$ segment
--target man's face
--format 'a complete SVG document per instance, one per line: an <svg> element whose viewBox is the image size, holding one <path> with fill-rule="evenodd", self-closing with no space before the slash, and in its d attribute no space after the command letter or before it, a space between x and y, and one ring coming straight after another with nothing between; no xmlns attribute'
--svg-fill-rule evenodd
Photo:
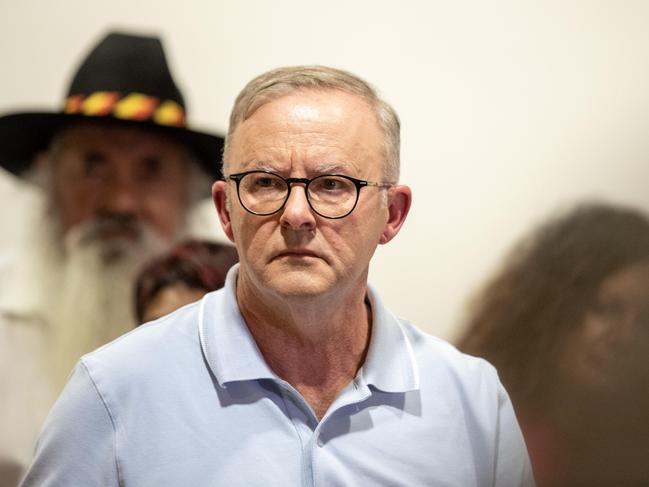
<svg viewBox="0 0 649 487"><path fill-rule="evenodd" d="M53 198L64 234L80 224L96 220L110 223L99 227L97 238L104 240L135 240L139 238L134 228L143 223L160 238L169 241L175 237L183 225L187 203L188 153L181 145L160 135L136 128L94 124L80 124L64 130L59 136L51 155L53 182Z"/></svg>
<svg viewBox="0 0 649 487"><path fill-rule="evenodd" d="M304 184L294 184L284 209L270 216L258 216L248 213L238 201L235 182L216 182L213 189L213 195L226 233L237 245L241 263L238 284L256 292L270 293L283 298L322 295L355 289L364 292L369 262L377 244L386 242L395 235L402 222L410 200L408 188L392 189L386 205L381 189L374 187L362 188L355 211L344 218L336 220L323 218L312 211L306 199ZM229 174L259 169L270 171L285 177L310 178L325 174L340 174L377 182L382 182L384 154L383 134L378 125L373 111L361 98L339 91L299 91L263 105L236 129L231 139L227 162ZM407 193L405 211L401 212L401 220L395 224L391 209L393 191Z"/></svg>

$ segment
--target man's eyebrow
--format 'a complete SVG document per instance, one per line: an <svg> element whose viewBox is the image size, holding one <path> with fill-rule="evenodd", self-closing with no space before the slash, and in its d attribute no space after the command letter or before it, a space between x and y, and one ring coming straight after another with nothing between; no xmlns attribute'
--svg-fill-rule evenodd
<svg viewBox="0 0 649 487"><path fill-rule="evenodd" d="M315 166L312 172L319 174L341 174L354 176L360 174L360 169L356 164L347 161L343 162L335 162L329 161L327 162L323 162Z"/></svg>
<svg viewBox="0 0 649 487"><path fill-rule="evenodd" d="M243 163L243 169L247 171L254 170L258 170L272 172L278 172L278 168L274 166L271 162L267 161L250 160Z"/></svg>
<svg viewBox="0 0 649 487"><path fill-rule="evenodd" d="M256 169L257 169L270 172L279 172L278 168L274 166L270 163L265 161L258 161L255 165Z"/></svg>
<svg viewBox="0 0 649 487"><path fill-rule="evenodd" d="M347 174L357 172L357 166L354 164L340 162L324 161L312 168L311 172L315 174ZM283 169L280 164L275 163L268 161L251 160L244 163L244 171L257 170L275 173L281 173Z"/></svg>

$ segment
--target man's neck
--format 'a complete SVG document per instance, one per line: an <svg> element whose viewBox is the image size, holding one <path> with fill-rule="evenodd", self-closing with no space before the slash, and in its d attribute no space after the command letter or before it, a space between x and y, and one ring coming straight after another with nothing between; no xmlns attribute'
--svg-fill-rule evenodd
<svg viewBox="0 0 649 487"><path fill-rule="evenodd" d="M338 300L298 299L289 302L265 301L257 296L254 301L238 294L239 305L246 323L269 367L280 377L296 388L310 405L318 418L322 417L341 390L351 382L364 362L370 340L371 328L371 311L363 290Z"/></svg>

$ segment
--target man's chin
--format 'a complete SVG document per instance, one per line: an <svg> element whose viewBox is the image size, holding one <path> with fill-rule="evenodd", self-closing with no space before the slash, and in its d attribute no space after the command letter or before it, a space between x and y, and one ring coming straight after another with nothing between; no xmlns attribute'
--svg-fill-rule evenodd
<svg viewBox="0 0 649 487"><path fill-rule="evenodd" d="M327 294L335 285L335 281L332 276L327 276L309 269L294 269L280 273L270 278L268 282L269 288L274 290L278 294L285 298L311 298Z"/></svg>

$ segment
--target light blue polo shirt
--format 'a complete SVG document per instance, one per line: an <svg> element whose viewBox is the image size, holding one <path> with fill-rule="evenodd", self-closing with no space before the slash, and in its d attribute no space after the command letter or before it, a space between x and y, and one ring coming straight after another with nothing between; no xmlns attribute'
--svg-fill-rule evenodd
<svg viewBox="0 0 649 487"><path fill-rule="evenodd" d="M373 329L367 357L356 378L341 392L320 422L300 394L268 368L240 313L235 297L236 267L229 274L224 289L208 294L200 301L138 329L83 357L49 416L39 440L35 459L23 486L143 487L256 486L272 487L309 486L489 486L508 487L533 485L531 469L522 436L509 400L493 368L483 360L461 354L448 343L425 334L395 316L383 306L374 290L367 290L373 313Z"/></svg>

